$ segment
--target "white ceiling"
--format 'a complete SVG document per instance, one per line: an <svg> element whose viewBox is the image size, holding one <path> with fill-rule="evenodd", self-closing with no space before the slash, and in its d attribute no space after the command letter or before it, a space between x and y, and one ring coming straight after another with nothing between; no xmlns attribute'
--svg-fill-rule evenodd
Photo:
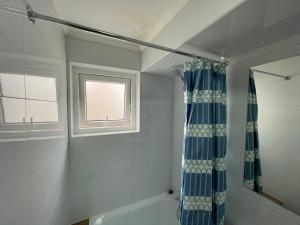
<svg viewBox="0 0 300 225"><path fill-rule="evenodd" d="M229 58L245 53L249 51L290 37L295 35L300 34L300 28L299 24L300 18L300 0L248 0L231 12L194 37L184 45L182 50L185 50L203 55L209 55L219 60L222 55ZM153 65L147 72L158 74L162 74L171 75L170 69L173 67L182 67L183 62L190 59L187 57L183 57L170 54L162 60ZM272 68L268 66L269 72L272 72ZM287 70L282 72L291 73L292 71ZM184 47L189 45L189 49ZM271 67L275 68L274 63ZM289 65L293 63L290 61ZM295 68L295 62L293 68Z"/></svg>
<svg viewBox="0 0 300 225"><path fill-rule="evenodd" d="M256 48L279 41L300 33L300 0L248 0L231 12L194 37L183 46L182 50L186 50L192 52L220 58L221 55L230 58ZM162 29L184 6L190 0L84 0L53 0L59 15L61 18L92 27L146 41L150 42ZM171 74L170 68L181 66L184 61L189 58L173 54L170 55L152 65L146 72L161 74ZM73 30L69 31L68 35L88 40L111 43L111 39ZM114 45L119 43L120 47L140 50L137 45L125 42L113 41ZM198 19L205 19L200 14Z"/></svg>
<svg viewBox="0 0 300 225"><path fill-rule="evenodd" d="M274 73L278 73L283 75L300 76L300 54L299 56L295 56L293 57L287 58L272 62L268 63L253 67L253 69L261 70L262 71Z"/></svg>
<svg viewBox="0 0 300 225"><path fill-rule="evenodd" d="M110 32L119 34L146 41L151 41L161 30L182 8L189 0L53 0L60 18L77 23Z"/></svg>
<svg viewBox="0 0 300 225"><path fill-rule="evenodd" d="M293 57L284 59L261 65L253 67L251 68L261 71L268 72L285 76L291 76L291 80L285 80L282 78L274 76L259 72L254 72L255 82L257 90L258 89L265 88L266 86L270 86L283 82L295 82L295 78L296 79L300 77L300 55Z"/></svg>
<svg viewBox="0 0 300 225"><path fill-rule="evenodd" d="M281 40L300 33L300 28L299 24L300 18L300 0L248 0L233 11L190 40L189 44L213 53L223 55L227 57L232 57L236 55L241 54L253 49L261 47L264 45Z"/></svg>

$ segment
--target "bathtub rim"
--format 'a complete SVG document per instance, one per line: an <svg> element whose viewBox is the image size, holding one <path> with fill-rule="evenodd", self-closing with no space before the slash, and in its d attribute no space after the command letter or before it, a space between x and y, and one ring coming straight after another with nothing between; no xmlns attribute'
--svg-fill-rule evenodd
<svg viewBox="0 0 300 225"><path fill-rule="evenodd" d="M123 206L113 210L102 213L92 217L90 217L89 221L89 225L103 225L116 217L145 207L160 201L165 200L169 200L178 202L175 197L174 194L169 194L165 192L158 195L153 196L139 201Z"/></svg>

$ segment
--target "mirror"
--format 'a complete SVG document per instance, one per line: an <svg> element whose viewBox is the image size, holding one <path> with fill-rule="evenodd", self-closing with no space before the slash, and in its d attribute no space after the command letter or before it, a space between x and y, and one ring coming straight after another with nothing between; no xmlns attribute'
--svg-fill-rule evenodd
<svg viewBox="0 0 300 225"><path fill-rule="evenodd" d="M247 188L299 215L300 215L300 114L300 56L288 58L250 68L248 96L246 139L244 159L244 176L243 185Z"/></svg>

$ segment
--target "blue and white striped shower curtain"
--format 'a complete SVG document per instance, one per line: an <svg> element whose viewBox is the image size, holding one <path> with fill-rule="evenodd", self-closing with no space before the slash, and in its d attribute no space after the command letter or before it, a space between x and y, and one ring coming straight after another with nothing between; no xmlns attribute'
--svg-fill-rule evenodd
<svg viewBox="0 0 300 225"><path fill-rule="evenodd" d="M184 74L185 100L185 136L182 163L181 197L180 214L180 225L220 225L224 223L225 203L226 179L225 158L226 152L226 64L214 64L205 60L196 60L194 61L185 63Z"/></svg>
<svg viewBox="0 0 300 225"><path fill-rule="evenodd" d="M247 116L246 137L245 151L244 160L244 179L243 183L244 187L245 187L258 193L262 193L261 174L262 176L261 167L260 157L259 150L259 141L257 125L258 114L258 110L256 92L255 82L254 77L252 71L250 71L249 79L248 98Z"/></svg>

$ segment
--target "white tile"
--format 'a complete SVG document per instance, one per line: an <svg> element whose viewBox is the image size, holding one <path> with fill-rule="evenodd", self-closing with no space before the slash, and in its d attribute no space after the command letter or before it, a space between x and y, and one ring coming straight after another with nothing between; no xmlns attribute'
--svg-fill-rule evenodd
<svg viewBox="0 0 300 225"><path fill-rule="evenodd" d="M64 190L65 186L65 182L64 182L67 169L65 165L66 157L66 151L58 151L49 161L33 178L19 193L17 193L16 197L2 212L0 218L0 224L14 224L35 225L42 224L48 219L49 213L57 198Z"/></svg>
<svg viewBox="0 0 300 225"><path fill-rule="evenodd" d="M65 148L64 143L60 140L49 140L48 142L42 141L18 142L13 142L1 143L0 159L1 163L0 164L1 190L0 194L1 204L1 208L5 207L7 203L8 203L14 199L16 194L21 190L22 190L29 180L38 172L40 168L46 164L48 159L60 148L63 149ZM57 144L57 150L52 148Z"/></svg>
<svg viewBox="0 0 300 225"><path fill-rule="evenodd" d="M245 144L246 132L246 122L247 114L246 107L248 106L233 105L229 105L227 110L227 137L228 145L227 143L228 148L235 147L240 148L244 148Z"/></svg>
<svg viewBox="0 0 300 225"><path fill-rule="evenodd" d="M1 23L0 26L1 33L0 38L0 64L3 65L19 66L23 66L23 49L22 17L14 14L8 13L1 11L0 14L0 21L7 21ZM14 5L11 7L16 7L14 1L5 1L2 5L7 5L9 6ZM2 4L2 0L1 3Z"/></svg>
<svg viewBox="0 0 300 225"><path fill-rule="evenodd" d="M248 87L249 75L249 69L241 66L235 65L231 66L233 67L229 66L227 74L226 73L227 79L227 104L230 105L243 105L247 104Z"/></svg>

